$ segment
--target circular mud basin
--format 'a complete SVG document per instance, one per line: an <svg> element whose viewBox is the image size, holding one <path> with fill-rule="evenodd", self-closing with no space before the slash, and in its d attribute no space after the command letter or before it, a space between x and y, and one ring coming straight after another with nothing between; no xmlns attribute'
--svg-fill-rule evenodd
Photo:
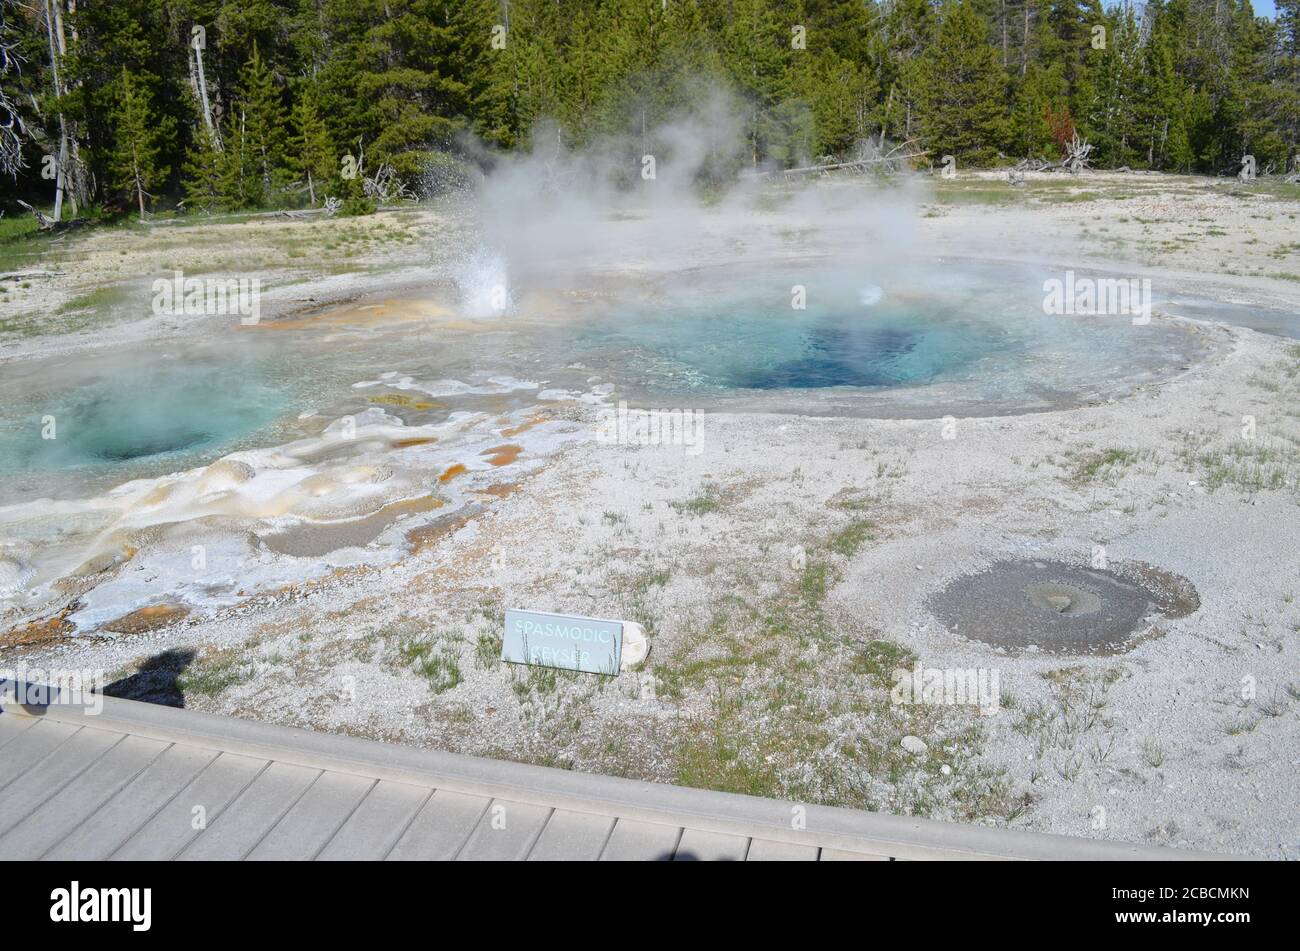
<svg viewBox="0 0 1300 951"><path fill-rule="evenodd" d="M1155 616L1182 616L1188 603L1197 597L1189 582L1137 562L1120 571L1102 570L1045 560L999 561L981 572L957 578L931 599L930 609L951 632L998 647L1012 654L1035 652L1070 655L1113 654L1130 649ZM1172 598L1169 588L1176 588L1182 598Z"/></svg>

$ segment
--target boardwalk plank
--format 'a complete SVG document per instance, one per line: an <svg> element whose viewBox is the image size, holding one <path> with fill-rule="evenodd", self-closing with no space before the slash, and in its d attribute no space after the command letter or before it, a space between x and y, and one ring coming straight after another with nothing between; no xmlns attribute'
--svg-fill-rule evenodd
<svg viewBox="0 0 1300 951"><path fill-rule="evenodd" d="M498 861L523 859L536 841L553 810L549 807L498 800L494 800L478 823L466 844L455 858L465 861Z"/></svg>
<svg viewBox="0 0 1300 951"><path fill-rule="evenodd" d="M165 751L142 772L97 810L94 816L73 831L42 857L47 860L104 860L216 758L215 751L186 746L172 746Z"/></svg>
<svg viewBox="0 0 1300 951"><path fill-rule="evenodd" d="M216 821L223 811L268 764L265 760L223 753L109 857L116 860L170 859L200 833L194 827L196 807L202 807L208 825Z"/></svg>
<svg viewBox="0 0 1300 951"><path fill-rule="evenodd" d="M431 797L388 855L390 860L428 860L453 858L465 843L490 804L491 799L439 790Z"/></svg>
<svg viewBox="0 0 1300 951"><path fill-rule="evenodd" d="M23 717L0 712L0 750L4 747L8 742L35 725L37 721L33 718Z"/></svg>
<svg viewBox="0 0 1300 951"><path fill-rule="evenodd" d="M619 819L601 856L603 861L671 861L682 832L680 827L669 825Z"/></svg>
<svg viewBox="0 0 1300 951"><path fill-rule="evenodd" d="M33 860L38 858L84 821L168 747L168 743L143 737L128 735L13 828L0 837L0 855L7 859Z"/></svg>
<svg viewBox="0 0 1300 951"><path fill-rule="evenodd" d="M835 849L822 849L820 861L890 861L888 856Z"/></svg>
<svg viewBox="0 0 1300 951"><path fill-rule="evenodd" d="M594 860L598 858L609 836L614 820L609 817L557 809L550 819L528 856L529 861L564 860Z"/></svg>
<svg viewBox="0 0 1300 951"><path fill-rule="evenodd" d="M251 851L316 780L322 771L273 761L214 821L210 820L206 829L176 857L181 860L238 860Z"/></svg>
<svg viewBox="0 0 1300 951"><path fill-rule="evenodd" d="M687 828L680 839L674 857L674 861L744 861L749 842L748 837L703 831Z"/></svg>
<svg viewBox="0 0 1300 951"><path fill-rule="evenodd" d="M817 861L819 857L819 849L815 846L755 838L751 842L745 861Z"/></svg>
<svg viewBox="0 0 1300 951"><path fill-rule="evenodd" d="M305 860L313 858L328 842L366 796L376 782L372 779L338 772L324 772L247 857L251 860Z"/></svg>
<svg viewBox="0 0 1300 951"><path fill-rule="evenodd" d="M432 793L432 789L384 780L379 782L316 858L323 861L344 860L380 860L389 852Z"/></svg>
<svg viewBox="0 0 1300 951"><path fill-rule="evenodd" d="M3 769L0 773L0 793L79 731L79 727L54 721L36 721L31 729L24 731L7 744L3 752Z"/></svg>
<svg viewBox="0 0 1300 951"><path fill-rule="evenodd" d="M0 792L0 836L43 803L60 792L62 788L124 738L125 734L114 733L102 730L82 729L61 743L32 767L23 772ZM35 729L24 735L29 736L35 733ZM15 741L21 743L24 736Z"/></svg>

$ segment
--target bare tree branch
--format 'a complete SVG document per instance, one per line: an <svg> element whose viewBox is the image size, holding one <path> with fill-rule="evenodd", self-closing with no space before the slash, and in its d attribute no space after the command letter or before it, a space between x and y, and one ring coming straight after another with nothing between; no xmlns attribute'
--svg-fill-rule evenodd
<svg viewBox="0 0 1300 951"><path fill-rule="evenodd" d="M16 6L15 0L0 0L0 174L16 178L19 171L25 167L22 151L24 141L30 136L18 110L17 104L10 98L4 84L4 78L21 73L22 60L17 50L18 44L9 15L10 8Z"/></svg>

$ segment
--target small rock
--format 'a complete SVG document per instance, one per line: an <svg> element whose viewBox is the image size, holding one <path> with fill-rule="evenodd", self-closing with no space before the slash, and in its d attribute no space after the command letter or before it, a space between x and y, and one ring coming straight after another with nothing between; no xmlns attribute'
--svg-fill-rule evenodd
<svg viewBox="0 0 1300 951"><path fill-rule="evenodd" d="M626 670L643 661L647 655L649 650L648 638L642 625L635 622L624 622L621 661L621 669Z"/></svg>
<svg viewBox="0 0 1300 951"><path fill-rule="evenodd" d="M941 771L942 775L946 776L950 775L952 771L949 765L946 764L941 767Z"/></svg>
<svg viewBox="0 0 1300 951"><path fill-rule="evenodd" d="M907 735L901 739L901 746L908 752L919 755L926 752L928 748L924 741L917 737L912 735Z"/></svg>

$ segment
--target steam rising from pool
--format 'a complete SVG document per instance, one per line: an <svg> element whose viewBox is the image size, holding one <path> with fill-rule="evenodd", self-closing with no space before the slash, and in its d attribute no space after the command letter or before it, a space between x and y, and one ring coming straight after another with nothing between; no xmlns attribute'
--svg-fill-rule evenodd
<svg viewBox="0 0 1300 951"><path fill-rule="evenodd" d="M656 127L644 128L640 118L625 134L608 135L572 149L552 126L537 129L530 149L491 158L492 168L475 189L472 218L488 260L501 258L516 303L535 287L579 287L592 272L625 271L664 273L713 265L794 257L833 256L843 270L872 286L911 262L933 263L936 255L920 241L916 228L925 186L917 177L901 176L884 187L871 187L855 176L830 182L784 177L777 170L752 166L741 105L725 92L703 89L690 110ZM482 308L482 290L496 279L480 259L469 270L476 278L464 283L476 308Z"/></svg>

